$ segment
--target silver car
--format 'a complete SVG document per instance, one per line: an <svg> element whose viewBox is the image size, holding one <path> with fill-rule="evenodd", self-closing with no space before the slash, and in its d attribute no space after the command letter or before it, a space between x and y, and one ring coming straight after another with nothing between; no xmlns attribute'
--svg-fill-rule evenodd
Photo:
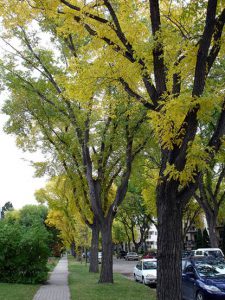
<svg viewBox="0 0 225 300"><path fill-rule="evenodd" d="M138 260L139 258L138 254L135 252L128 252L126 256L125 255L125 260L129 260L127 261L132 260Z"/></svg>

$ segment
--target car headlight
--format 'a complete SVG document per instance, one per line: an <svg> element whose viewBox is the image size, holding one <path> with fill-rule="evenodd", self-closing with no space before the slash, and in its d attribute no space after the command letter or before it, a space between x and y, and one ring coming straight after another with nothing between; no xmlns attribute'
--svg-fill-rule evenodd
<svg viewBox="0 0 225 300"><path fill-rule="evenodd" d="M151 274L149 274L145 276L147 277L145 278L152 278L152 279L157 277Z"/></svg>
<svg viewBox="0 0 225 300"><path fill-rule="evenodd" d="M208 286L206 285L205 287L208 291L213 292L221 292L221 291L218 287L214 286Z"/></svg>
<svg viewBox="0 0 225 300"><path fill-rule="evenodd" d="M215 286L208 285L201 283L200 286L208 291L214 293L218 293L222 291L217 287Z"/></svg>

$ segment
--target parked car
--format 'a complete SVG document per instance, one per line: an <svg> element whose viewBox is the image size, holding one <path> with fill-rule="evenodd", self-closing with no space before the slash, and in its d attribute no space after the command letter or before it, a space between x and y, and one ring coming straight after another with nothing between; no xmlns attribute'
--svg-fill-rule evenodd
<svg viewBox="0 0 225 300"><path fill-rule="evenodd" d="M183 270L182 275L182 296L184 300L225 300L225 260L221 259L209 258L211 259L197 257L196 258L182 261Z"/></svg>
<svg viewBox="0 0 225 300"><path fill-rule="evenodd" d="M156 258L156 253L154 252L149 252L145 253L142 257L142 259L147 259Z"/></svg>
<svg viewBox="0 0 225 300"><path fill-rule="evenodd" d="M134 268L133 273L135 281L139 281L147 285L156 285L157 279L157 260L155 259L141 259Z"/></svg>
<svg viewBox="0 0 225 300"><path fill-rule="evenodd" d="M139 258L138 254L135 252L128 252L125 257L125 260L129 261L130 260L138 260Z"/></svg>
<svg viewBox="0 0 225 300"><path fill-rule="evenodd" d="M193 255L193 251L191 250L183 250L182 253L182 258L184 258L189 257Z"/></svg>
<svg viewBox="0 0 225 300"><path fill-rule="evenodd" d="M101 265L102 261L102 252L98 252L98 263L100 263Z"/></svg>
<svg viewBox="0 0 225 300"><path fill-rule="evenodd" d="M216 258L220 258L224 257L224 255L221 249L217 248L200 248L196 250L194 250L192 251L192 255L197 256L214 256Z"/></svg>
<svg viewBox="0 0 225 300"><path fill-rule="evenodd" d="M121 250L117 253L117 257L118 259L125 258L126 254L127 256L127 251L123 250Z"/></svg>

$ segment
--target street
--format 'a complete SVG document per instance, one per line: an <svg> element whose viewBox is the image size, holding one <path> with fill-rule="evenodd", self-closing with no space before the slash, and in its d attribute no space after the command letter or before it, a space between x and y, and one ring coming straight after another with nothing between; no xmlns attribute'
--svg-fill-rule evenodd
<svg viewBox="0 0 225 300"><path fill-rule="evenodd" d="M128 277L133 279L133 269L134 267L137 263L137 261L127 261L124 259L123 258L121 259L114 258L113 261L113 272L118 273L120 273Z"/></svg>

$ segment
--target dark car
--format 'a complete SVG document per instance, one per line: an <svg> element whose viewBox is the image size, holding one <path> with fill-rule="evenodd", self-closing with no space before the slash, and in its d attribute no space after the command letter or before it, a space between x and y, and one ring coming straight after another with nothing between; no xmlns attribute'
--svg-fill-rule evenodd
<svg viewBox="0 0 225 300"><path fill-rule="evenodd" d="M225 260L207 259L191 259L189 260L182 260L182 296L184 300L225 300Z"/></svg>
<svg viewBox="0 0 225 300"><path fill-rule="evenodd" d="M127 251L123 250L120 250L117 254L117 258L120 259L125 258L126 254L127 256Z"/></svg>

